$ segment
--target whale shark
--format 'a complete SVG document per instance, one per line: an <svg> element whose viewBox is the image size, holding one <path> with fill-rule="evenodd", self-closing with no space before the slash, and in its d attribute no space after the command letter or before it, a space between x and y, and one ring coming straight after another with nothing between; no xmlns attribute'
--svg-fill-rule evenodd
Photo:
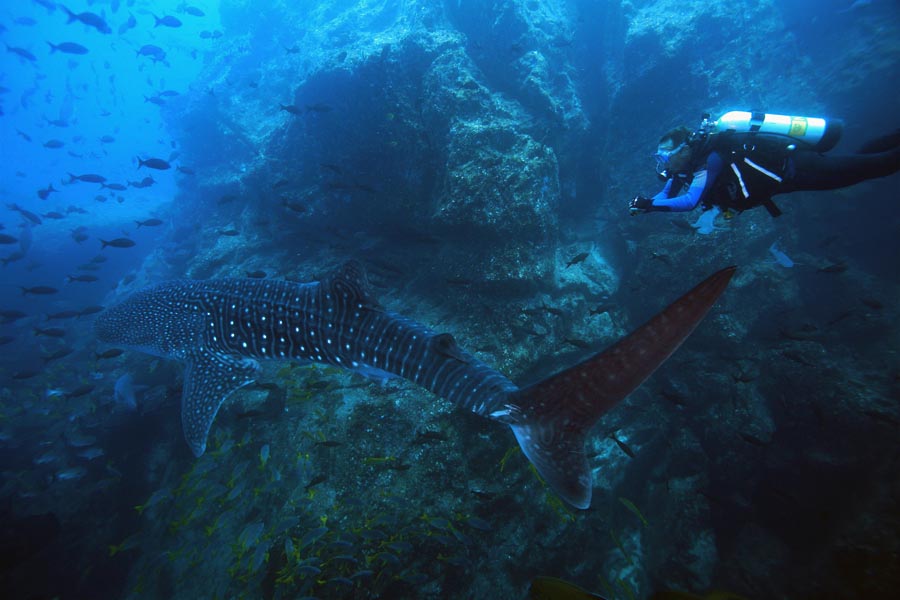
<svg viewBox="0 0 900 600"><path fill-rule="evenodd" d="M683 343L724 291L736 269L732 266L713 274L612 347L537 383L522 388L460 347L450 333L440 333L381 306L370 292L362 265L352 260L317 281L302 283L277 280L244 279L174 280L143 289L99 314L94 327L100 341L185 363L181 413L184 437L196 457L204 453L208 434L220 406L233 392L257 379L260 360L296 360L352 369L366 375L400 376L467 410L510 427L525 456L559 497L575 508L588 509L592 494L591 473L584 446L587 434L600 417L634 390Z"/></svg>

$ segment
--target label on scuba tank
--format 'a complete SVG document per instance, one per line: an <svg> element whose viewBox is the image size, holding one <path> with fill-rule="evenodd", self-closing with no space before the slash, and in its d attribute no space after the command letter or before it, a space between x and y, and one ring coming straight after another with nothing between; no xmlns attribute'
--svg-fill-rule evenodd
<svg viewBox="0 0 900 600"><path fill-rule="evenodd" d="M800 138L806 135L808 128L808 120L804 117L792 117L790 127L787 135Z"/></svg>

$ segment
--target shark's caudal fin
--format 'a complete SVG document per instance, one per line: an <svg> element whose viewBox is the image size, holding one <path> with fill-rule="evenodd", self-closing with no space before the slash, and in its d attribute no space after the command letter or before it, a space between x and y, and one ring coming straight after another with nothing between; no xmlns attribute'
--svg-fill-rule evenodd
<svg viewBox="0 0 900 600"><path fill-rule="evenodd" d="M561 498L573 506L584 509L590 506L592 491L591 475L584 448L586 434L601 416L634 390L670 356L696 327L724 290L735 272L736 267L729 267L716 273L695 287L631 334L606 350L574 366L540 382L512 393L509 397L511 426L524 453L540 474Z"/></svg>
<svg viewBox="0 0 900 600"><path fill-rule="evenodd" d="M221 405L231 393L255 380L259 367L258 363L253 360L201 349L195 355L188 359L184 377L182 404L182 422L185 438L195 456L200 457L205 451L208 432Z"/></svg>

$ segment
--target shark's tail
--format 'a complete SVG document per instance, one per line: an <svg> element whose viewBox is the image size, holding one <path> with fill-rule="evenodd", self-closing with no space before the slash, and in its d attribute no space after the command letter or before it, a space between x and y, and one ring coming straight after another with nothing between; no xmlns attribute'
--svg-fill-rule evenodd
<svg viewBox="0 0 900 600"><path fill-rule="evenodd" d="M560 497L574 507L585 509L590 506L592 493L591 473L584 449L585 436L600 417L635 389L671 355L697 326L724 290L737 268L729 267L714 274L684 295L631 334L606 350L547 379L512 393L509 398L511 427L524 453L540 474Z"/></svg>

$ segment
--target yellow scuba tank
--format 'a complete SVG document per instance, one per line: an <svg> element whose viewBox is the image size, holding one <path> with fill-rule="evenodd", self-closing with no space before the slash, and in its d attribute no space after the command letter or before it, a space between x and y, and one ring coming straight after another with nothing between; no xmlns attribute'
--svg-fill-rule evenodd
<svg viewBox="0 0 900 600"><path fill-rule="evenodd" d="M843 126L842 120L836 119L827 120L822 118L778 115L759 112L739 111L729 111L712 123L706 122L710 133L733 131L738 132L755 132L782 135L804 142L819 152L825 152L833 148L841 137Z"/></svg>

